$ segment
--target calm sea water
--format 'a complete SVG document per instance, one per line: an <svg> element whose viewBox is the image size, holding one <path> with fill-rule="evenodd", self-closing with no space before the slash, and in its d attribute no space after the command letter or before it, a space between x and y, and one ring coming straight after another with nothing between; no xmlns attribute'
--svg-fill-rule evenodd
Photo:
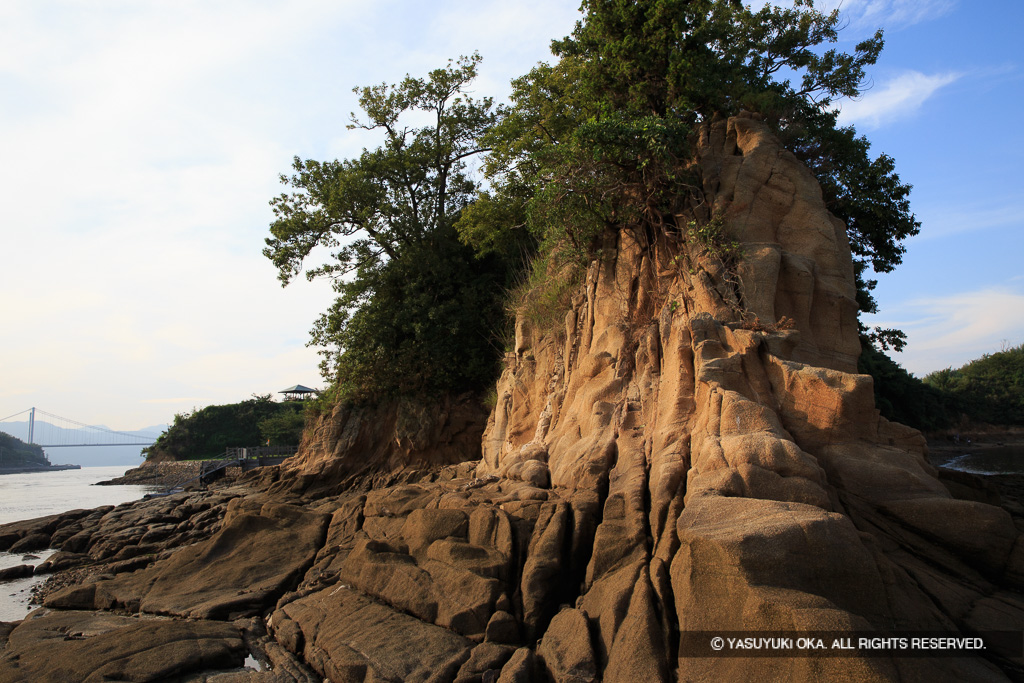
<svg viewBox="0 0 1024 683"><path fill-rule="evenodd" d="M108 466L104 467L84 467L80 469L51 472L0 475L0 524L58 513L78 508L88 509L104 505L113 505L139 499L150 489L140 486L94 486L97 482L109 480L122 475L130 468L125 466Z"/></svg>
<svg viewBox="0 0 1024 683"><path fill-rule="evenodd" d="M966 472L983 475L1000 474L1024 474L1024 449L1011 446L1004 446L983 449L969 453L956 455L930 455L929 460L935 465Z"/></svg>
<svg viewBox="0 0 1024 683"><path fill-rule="evenodd" d="M0 524L39 517L80 508L93 508L105 505L114 505L140 499L151 488L140 486L95 486L97 482L108 480L122 475L130 468L125 466L107 466L103 467L84 467L80 470L0 475ZM0 584L0 621L12 621L22 619L31 609L28 603L32 586L46 577L30 577ZM38 565L53 552L43 551L25 555L0 552L0 569L25 564Z"/></svg>

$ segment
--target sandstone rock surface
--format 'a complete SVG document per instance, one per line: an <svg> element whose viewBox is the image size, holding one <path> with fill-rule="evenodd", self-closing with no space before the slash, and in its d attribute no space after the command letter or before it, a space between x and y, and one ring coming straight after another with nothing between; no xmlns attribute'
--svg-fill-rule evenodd
<svg viewBox="0 0 1024 683"><path fill-rule="evenodd" d="M71 587L49 596L45 604L52 608L79 609L102 609L119 608L153 614L165 614L201 619L232 619L258 614L294 585L312 562L323 541L327 517L291 506L269 503L258 506L247 499L236 498L228 507L222 528L210 539L181 549L146 568L80 586Z"/></svg>
<svg viewBox="0 0 1024 683"><path fill-rule="evenodd" d="M388 401L374 407L356 407L340 404L321 416L305 434L298 455L289 459L282 470L284 480L274 491L314 495L336 492L354 484L365 474L401 470L405 468L428 468L472 460L479 458L480 438L488 416L477 396L466 394L457 396L447 395L428 402L403 399Z"/></svg>
<svg viewBox="0 0 1024 683"><path fill-rule="evenodd" d="M566 316L565 330L535 330L519 319L515 353L509 356L483 442L483 459L476 475L514 477L522 463L542 457L554 488L567 497L576 517L586 514L572 505L573 493L598 491L601 508L592 516L593 546L576 602L589 626L600 673L610 680L628 680L626 661L654 679L729 679L751 675L750 662L672 659L680 630L923 629L969 632L983 622L974 605L994 599L1006 629L1024 629L1012 554L1022 536L1007 510L980 501L954 499L925 458L924 440L916 431L885 421L874 408L871 378L855 374L859 350L851 257L843 225L826 211L815 179L753 116L708 124L700 131L695 169L702 180L704 203L696 210L681 208L678 225L720 219L724 236L741 244L742 256L732 267L680 232L651 236L628 230L609 235ZM766 671L792 678L841 673L867 679L999 677L998 667L1017 672L1020 663L995 658L942 674L928 660L845 660L832 666L775 660Z"/></svg>
<svg viewBox="0 0 1024 683"><path fill-rule="evenodd" d="M710 631L936 631L954 635L990 630L1024 631L1024 511L967 477L938 479L919 433L878 416L870 378L856 374L858 344L852 263L843 225L826 211L815 178L751 116L707 123L699 132L693 170L702 183L703 201L679 206L676 227L656 236L630 229L608 234L559 329L535 329L521 316L486 427L471 397L446 397L433 406L394 403L374 410L339 407L320 418L296 457L235 487L0 527L0 547L47 545L61 548L49 561L67 587L48 594L47 609L1 634L0 680L23 680L29 646L54 628L101 635L131 628L193 629L203 655L173 655L193 680L470 681L876 680L989 681L1024 679L1024 660L1000 647L964 658L717 658L688 656L687 633ZM741 258L727 264L685 228L714 220L741 246ZM127 662L113 656L88 668L136 680L162 672L145 652ZM239 654L238 637L272 671L212 671Z"/></svg>
<svg viewBox="0 0 1024 683"><path fill-rule="evenodd" d="M235 626L224 622L139 619L115 615L90 613L86 615L69 612L39 610L33 613L10 632L0 653L0 682L29 681L64 683L71 681L93 682L112 681L168 680L198 671L239 667L245 655L242 639Z"/></svg>

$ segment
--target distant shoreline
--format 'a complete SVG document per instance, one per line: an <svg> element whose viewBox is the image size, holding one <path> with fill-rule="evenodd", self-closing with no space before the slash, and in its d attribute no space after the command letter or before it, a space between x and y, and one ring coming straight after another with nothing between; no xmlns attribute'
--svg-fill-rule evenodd
<svg viewBox="0 0 1024 683"><path fill-rule="evenodd" d="M43 472L74 470L81 469L81 465L73 464L66 464L64 465L36 466L28 466L9 468L0 468L0 475L7 474L34 473Z"/></svg>
<svg viewBox="0 0 1024 683"><path fill-rule="evenodd" d="M1011 447L1024 449L1024 428L1016 427L975 427L959 431L952 429L924 434L927 440L928 449L930 453L968 453L992 448Z"/></svg>

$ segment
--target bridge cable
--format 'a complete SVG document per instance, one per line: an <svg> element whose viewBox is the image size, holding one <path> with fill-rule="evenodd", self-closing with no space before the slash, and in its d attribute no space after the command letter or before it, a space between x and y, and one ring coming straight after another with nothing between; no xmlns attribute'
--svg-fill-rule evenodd
<svg viewBox="0 0 1024 683"><path fill-rule="evenodd" d="M1 419L0 418L0 422L5 422L10 419L19 415L29 412L31 409L32 408L26 409L5 418Z"/></svg>
<svg viewBox="0 0 1024 683"><path fill-rule="evenodd" d="M90 425L52 414L37 408L36 412L45 416L66 422L77 426L77 427L90 429L118 436L155 440L156 437L143 436L127 432L122 432L95 425Z"/></svg>

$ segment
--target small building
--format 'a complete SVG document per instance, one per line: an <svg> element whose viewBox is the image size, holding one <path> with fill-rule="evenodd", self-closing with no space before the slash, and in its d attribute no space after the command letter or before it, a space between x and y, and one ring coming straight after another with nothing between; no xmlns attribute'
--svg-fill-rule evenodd
<svg viewBox="0 0 1024 683"><path fill-rule="evenodd" d="M283 390L277 393L284 394L284 401L291 401L304 400L317 394L317 391L306 386L298 384Z"/></svg>

